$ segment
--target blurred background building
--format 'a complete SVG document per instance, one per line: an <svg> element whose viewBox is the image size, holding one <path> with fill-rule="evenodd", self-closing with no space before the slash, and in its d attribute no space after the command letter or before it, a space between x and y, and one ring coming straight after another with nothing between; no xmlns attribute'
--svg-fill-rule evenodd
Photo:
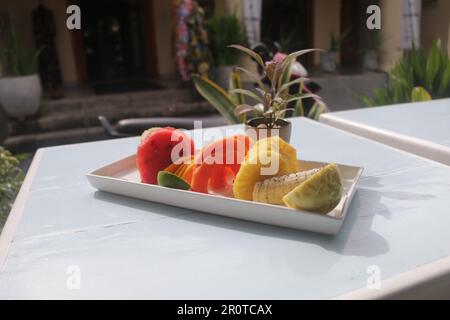
<svg viewBox="0 0 450 320"><path fill-rule="evenodd" d="M39 113L25 119L12 119L8 146L30 146L34 148L45 145L83 141L101 138L104 134L96 118L101 114L107 115L113 122L128 117L182 116L213 111L190 92L189 88L180 84L176 44L180 5L197 1L181 0L5 0L0 2L0 21L9 20L14 27L25 49L37 49L39 37L54 45L54 55L47 56L47 61L39 61L41 80L51 83L44 87L44 97ZM321 71L319 53L302 61L322 88L322 93L331 110L359 107L361 103L358 95L369 93L373 88L388 81L385 74L405 53L405 22L408 9L416 3L420 4L420 18L413 30L419 38L419 45L428 50L435 39L440 39L443 47L450 51L450 0L282 0L204 0L197 3L204 9L205 19L215 15L233 15L237 17L249 43L260 41L270 44L277 40L286 52L306 48L320 48L329 50L336 46L340 68L335 73L325 73ZM375 39L366 26L366 7L376 4L381 8L381 30ZM81 30L68 30L66 7L76 3L81 9ZM377 64L370 72L365 68L364 52L375 51ZM248 58L240 57L240 63L251 69L257 68ZM5 32L0 32L0 40L5 46ZM46 8L39 16L38 8ZM41 20L37 23L36 14Z"/></svg>
<svg viewBox="0 0 450 320"><path fill-rule="evenodd" d="M33 32L32 13L41 2L53 13L56 29L55 41L64 84L95 83L112 77L131 78L145 75L152 78L171 78L177 73L174 58L173 30L174 26L173 15L174 7L178 1L156 0L118 0L114 1L94 0L63 1L59 0L16 0L0 2L0 12L7 14L15 26L25 46L34 48L35 42ZM354 0L313 0L285 1L263 0L261 21L262 29L262 40L278 41L293 35L297 35L296 42L304 47L328 48L331 33L338 34L354 25L344 45L345 49L341 57L345 66L358 63L358 55L365 40L361 36L365 34L365 16L361 14L368 5L378 3L382 13L382 69L386 70L401 56L402 0L382 0L378 1ZM424 0L421 23L421 43L426 48L430 47L433 39L440 38L444 46L450 48L450 2L443 0ZM220 14L236 14L244 25L244 0L211 0L204 3L213 2L214 12ZM77 4L81 7L82 17L82 32L71 31L66 28L66 9L69 4ZM314 62L318 64L318 56Z"/></svg>

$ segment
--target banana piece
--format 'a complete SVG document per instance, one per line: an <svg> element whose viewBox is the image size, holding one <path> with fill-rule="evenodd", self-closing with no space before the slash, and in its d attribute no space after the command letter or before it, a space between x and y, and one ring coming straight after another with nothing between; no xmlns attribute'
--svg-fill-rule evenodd
<svg viewBox="0 0 450 320"><path fill-rule="evenodd" d="M309 178L320 171L320 169L312 169L314 170L305 171L287 175L279 177L275 177L261 181L255 184L253 191L253 201L270 204L279 205L285 205L283 201L283 197Z"/></svg>

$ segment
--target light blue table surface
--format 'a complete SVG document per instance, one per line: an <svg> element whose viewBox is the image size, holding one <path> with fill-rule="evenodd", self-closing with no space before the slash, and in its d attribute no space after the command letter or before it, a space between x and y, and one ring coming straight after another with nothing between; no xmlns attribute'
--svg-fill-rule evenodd
<svg viewBox="0 0 450 320"><path fill-rule="evenodd" d="M439 144L450 148L450 99L443 99L427 102L401 104L391 106L368 108L337 112L326 115L335 118L354 121L354 122L393 132Z"/></svg>
<svg viewBox="0 0 450 320"><path fill-rule="evenodd" d="M44 149L0 276L0 298L210 298L288 299L311 298L331 298L366 286L368 266L377 265L383 280L450 256L450 168L308 120L294 118L292 144L297 146L299 158L363 166L365 170L341 232L333 237L240 221L98 192L91 187L85 177L87 172L135 152L138 138L89 143ZM67 283L70 279L70 265L80 269L80 290L69 290Z"/></svg>

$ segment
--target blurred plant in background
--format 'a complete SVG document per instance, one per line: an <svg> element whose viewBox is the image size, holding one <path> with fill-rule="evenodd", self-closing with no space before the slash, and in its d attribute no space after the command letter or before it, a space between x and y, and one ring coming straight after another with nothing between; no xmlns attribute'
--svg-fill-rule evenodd
<svg viewBox="0 0 450 320"><path fill-rule="evenodd" d="M9 61L8 65L4 65L2 69L6 73L11 76L25 76L34 74L36 72L37 60L43 48L36 50L26 50L21 46L19 37L14 27L12 25L10 28L10 45L4 47L0 47L0 63L2 62Z"/></svg>
<svg viewBox="0 0 450 320"><path fill-rule="evenodd" d="M242 30L240 23L237 17L233 15L221 16L216 15L208 20L208 31L210 42L210 47L213 57L214 65L219 66L227 66L238 64L239 54L236 50L229 50L228 47L229 43L242 44L245 42L245 35Z"/></svg>
<svg viewBox="0 0 450 320"><path fill-rule="evenodd" d="M395 66L389 73L389 85L385 88L378 88L373 91L373 97L363 96L364 103L368 106L377 106L397 104L402 103L424 101L450 97L450 61L448 53L442 50L440 40L436 40L426 57L424 50L414 48L399 62Z"/></svg>
<svg viewBox="0 0 450 320"><path fill-rule="evenodd" d="M229 80L233 67L237 65L240 53L235 50L231 50L227 47L230 43L243 44L246 38L239 21L235 15L228 15L220 16L216 15L208 20L208 33L210 41L210 49L212 53L213 63L214 67L211 74L211 78L220 86L225 89L229 89Z"/></svg>
<svg viewBox="0 0 450 320"><path fill-rule="evenodd" d="M5 221L17 194L20 188L24 178L24 174L21 168L19 166L20 160L27 156L22 155L15 157L11 153L0 146L0 229L2 228Z"/></svg>

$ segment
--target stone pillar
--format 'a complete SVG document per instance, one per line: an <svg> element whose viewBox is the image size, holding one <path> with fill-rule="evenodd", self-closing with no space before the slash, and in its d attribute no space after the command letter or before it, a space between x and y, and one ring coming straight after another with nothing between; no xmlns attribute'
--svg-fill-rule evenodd
<svg viewBox="0 0 450 320"><path fill-rule="evenodd" d="M389 71L402 56L403 52L400 45L401 39L402 8L402 0L380 0L381 14L381 27L382 49L381 66L382 70Z"/></svg>

